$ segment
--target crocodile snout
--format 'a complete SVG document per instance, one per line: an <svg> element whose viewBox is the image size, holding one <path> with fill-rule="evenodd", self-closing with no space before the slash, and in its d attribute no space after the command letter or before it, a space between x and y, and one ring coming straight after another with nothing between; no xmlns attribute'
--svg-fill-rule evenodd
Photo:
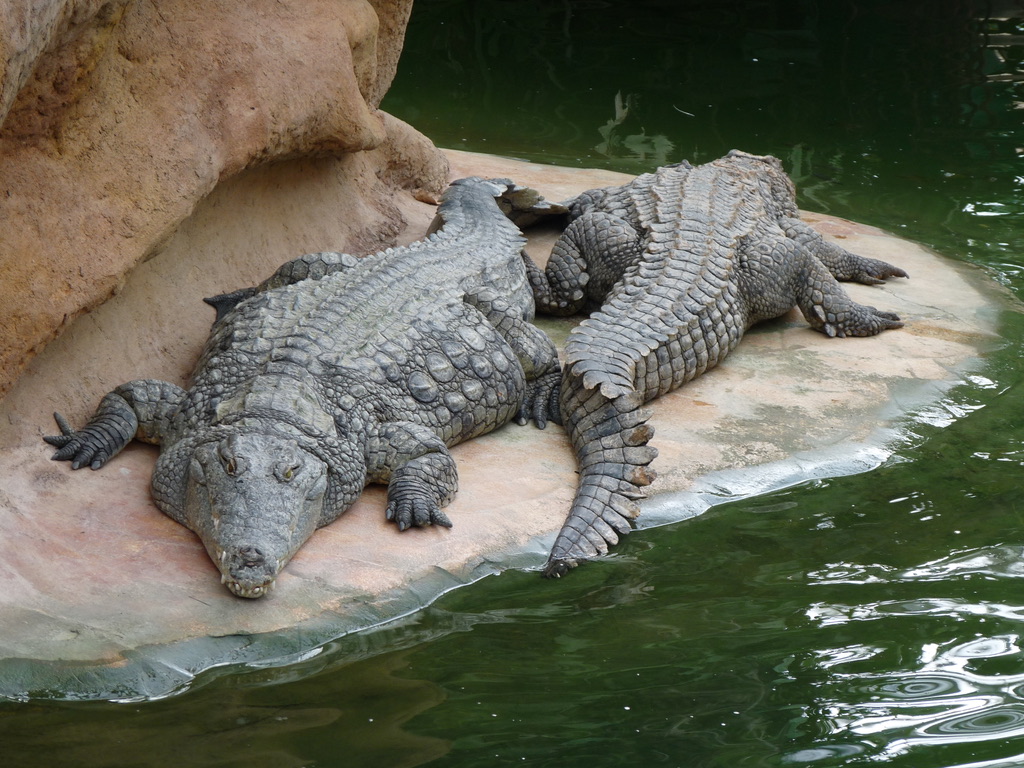
<svg viewBox="0 0 1024 768"><path fill-rule="evenodd" d="M242 567L249 568L254 568L259 567L265 564L266 560L264 553L257 546L244 546L239 549L238 553Z"/></svg>
<svg viewBox="0 0 1024 768"><path fill-rule="evenodd" d="M256 598L265 596L273 587L282 566L282 561L269 554L269 549L249 543L220 550L218 558L221 565L222 574L221 581L234 594L239 597Z"/></svg>

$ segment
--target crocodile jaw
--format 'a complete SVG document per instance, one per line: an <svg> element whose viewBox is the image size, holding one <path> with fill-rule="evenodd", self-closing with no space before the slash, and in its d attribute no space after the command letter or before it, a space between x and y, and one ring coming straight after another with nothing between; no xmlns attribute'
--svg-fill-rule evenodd
<svg viewBox="0 0 1024 768"><path fill-rule="evenodd" d="M272 580L267 585L259 585L248 587L242 585L236 581L229 581L222 574L222 581L232 593L239 597L248 598L258 598L263 596L274 588L276 581Z"/></svg>
<svg viewBox="0 0 1024 768"><path fill-rule="evenodd" d="M215 543L212 548L211 556L221 572L221 582L233 594L239 597L254 599L267 595L276 586L276 579L289 558L278 558L253 565L242 553L240 547L233 547L233 551L225 550Z"/></svg>

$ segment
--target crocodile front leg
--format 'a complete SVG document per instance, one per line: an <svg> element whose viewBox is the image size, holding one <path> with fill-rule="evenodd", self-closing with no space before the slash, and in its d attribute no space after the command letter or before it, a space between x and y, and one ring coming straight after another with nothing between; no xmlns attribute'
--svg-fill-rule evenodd
<svg viewBox="0 0 1024 768"><path fill-rule="evenodd" d="M54 415L62 435L43 437L44 441L58 448L52 459L60 461L71 461L72 470L88 465L93 470L99 469L126 446L133 438L152 443L160 443L169 430L171 420L186 397L186 391L172 383L156 380L135 380L118 387L103 398L94 415L82 430L75 431L60 413Z"/></svg>
<svg viewBox="0 0 1024 768"><path fill-rule="evenodd" d="M388 502L386 518L395 522L401 532L412 526L438 525L451 528L452 522L440 509L453 499L458 485L456 465L443 441L427 427L410 422L401 421L384 424L375 440L371 440L367 458L369 482L388 483Z"/></svg>
<svg viewBox="0 0 1024 768"><path fill-rule="evenodd" d="M608 213L594 211L585 213L570 223L556 243L543 273L524 252L528 274L538 311L553 315L570 315L580 312L588 302L600 304L627 268L638 261L642 252L641 239L633 227L623 219Z"/></svg>

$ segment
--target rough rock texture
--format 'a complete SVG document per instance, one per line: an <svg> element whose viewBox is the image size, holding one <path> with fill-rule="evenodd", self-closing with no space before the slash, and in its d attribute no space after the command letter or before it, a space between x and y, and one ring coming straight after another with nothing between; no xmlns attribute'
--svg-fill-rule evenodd
<svg viewBox="0 0 1024 768"><path fill-rule="evenodd" d="M455 527L398 531L384 520L385 492L371 487L342 519L316 532L293 560L270 598L252 603L224 591L198 538L154 508L148 486L157 450L135 443L99 472L69 472L40 440L59 405L73 421L87 419L99 394L134 376L151 376L184 383L207 334L214 313L198 299L263 277L294 254L332 247L343 230L331 214L348 191L339 167L301 162L251 170L218 188L181 227L162 254L138 267L124 291L78 322L34 360L0 409L0 648L0 696L144 697L162 695L189 687L194 675L217 665L289 659L341 634L413 611L446 590L506 567L541 567L571 500L576 481L572 451L562 430L510 426L452 449L460 474L459 495L446 510ZM796 314L753 330L722 365L651 404L660 454L652 465L660 476L639 520L642 527L683 519L719 502L814 478L868 470L889 456L901 425L931 405L946 419L945 393L979 364L981 352L996 343L1000 311L1020 307L980 273L877 230L819 215L803 214L805 221L851 251L899 264L915 277L883 286L849 286L853 298L900 314L907 326L886 336L835 341L811 330ZM555 200L629 180L620 174L519 163L486 156L449 153L454 175L509 176ZM398 201L411 225L400 241L421 236L435 209L407 197ZM549 253L556 234L534 229L528 246L535 259ZM565 318L546 327L554 339L564 339L573 322ZM537 576L537 602L543 604L546 583ZM616 569L615 556L590 568ZM69 380L67 370L85 372Z"/></svg>
<svg viewBox="0 0 1024 768"><path fill-rule="evenodd" d="M438 193L447 179L443 159L409 127L375 109L394 73L412 0L254 0L250 2L178 0L40 1L0 13L0 116L0 177L3 181L0 211L5 243L0 255L0 307L0 397L8 390L29 359L79 315L95 307L120 290L132 269L161 249L204 197L240 171L275 161L328 155L336 158L343 175L355 181L352 208L337 211L349 221L352 232L399 229L392 200L394 183ZM340 242L333 247L357 250L359 243ZM388 156L414 160L403 168ZM388 152L363 153L387 144ZM323 163L310 172L324 173Z"/></svg>

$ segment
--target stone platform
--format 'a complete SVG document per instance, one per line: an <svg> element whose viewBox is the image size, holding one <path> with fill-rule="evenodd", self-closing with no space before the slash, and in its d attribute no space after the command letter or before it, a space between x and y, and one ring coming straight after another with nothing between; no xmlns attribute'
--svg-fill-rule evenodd
<svg viewBox="0 0 1024 768"><path fill-rule="evenodd" d="M100 472L71 471L67 464L51 462L40 436L54 432L53 409L82 424L105 391L131 378L150 377L185 383L213 315L198 299L260 280L284 260L297 256L295 233L310 230L320 239L303 250L331 250L331 180L283 166L248 173L218 189L201 205L160 255L140 267L122 293L84 318L36 359L0 408L0 631L0 696L129 699L163 696L185 688L203 670L230 663L280 664L309 653L332 638L414 611L447 590L509 567L539 568L569 506L575 483L573 458L561 429L509 426L453 450L460 472L460 494L447 510L455 528L398 531L384 520L384 490L372 486L346 515L314 535L285 570L270 597L252 602L228 594L196 536L155 510L147 486L157 450L134 443ZM814 478L868 470L886 459L905 415L940 401L951 387L981 365L985 351L998 343L999 313L1014 308L1002 291L978 272L870 227L807 212L806 221L850 250L900 265L912 276L877 287L848 286L855 300L899 313L907 327L867 339L830 339L809 329L797 313L753 330L723 365L653 405L658 478L639 522L641 527L684 519L721 502ZM558 201L595 186L623 183L622 174L544 166L450 151L453 175L508 176ZM402 209L410 223L403 242L422 236L434 209L409 197ZM555 233L531 232L530 252L543 261ZM564 338L570 321L542 322L556 340ZM546 583L537 577L537 601L543 603Z"/></svg>

